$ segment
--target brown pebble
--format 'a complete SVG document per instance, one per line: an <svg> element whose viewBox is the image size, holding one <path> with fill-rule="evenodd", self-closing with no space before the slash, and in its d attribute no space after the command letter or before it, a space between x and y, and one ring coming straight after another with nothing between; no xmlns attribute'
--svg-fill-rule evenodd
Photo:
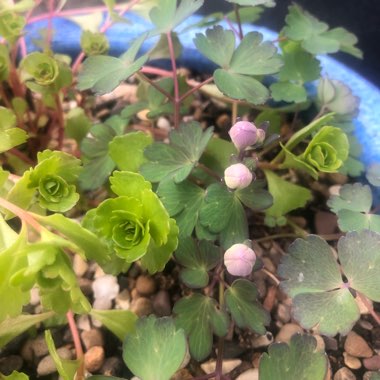
<svg viewBox="0 0 380 380"><path fill-rule="evenodd" d="M154 294L156 290L156 283L154 279L150 276L145 275L141 275L137 278L136 285L136 289L139 294L144 296L148 296Z"/></svg>
<svg viewBox="0 0 380 380"><path fill-rule="evenodd" d="M276 315L279 320L284 323L288 323L290 321L291 317L291 315L290 306L283 303L279 303L277 308Z"/></svg>
<svg viewBox="0 0 380 380"><path fill-rule="evenodd" d="M153 313L153 308L152 301L149 299L144 297L140 297L133 302L131 306L131 311L135 313L136 315L140 317L149 315Z"/></svg>
<svg viewBox="0 0 380 380"><path fill-rule="evenodd" d="M43 358L39 363L37 367L37 374L40 376L45 376L57 372L55 363L53 359L50 355L48 355ZM68 360L72 359L72 354L70 350L66 347L62 347L57 349L57 352L59 356L63 359L67 359Z"/></svg>
<svg viewBox="0 0 380 380"><path fill-rule="evenodd" d="M6 376L10 375L13 371L20 371L20 368L21 370L23 364L23 360L21 356L15 355L11 355L1 358L0 359L0 373Z"/></svg>
<svg viewBox="0 0 380 380"><path fill-rule="evenodd" d="M282 342L289 343L292 336L297 333L302 333L303 331L302 327L301 327L297 324L293 323L289 323L283 326L282 326L275 339L275 342Z"/></svg>
<svg viewBox="0 0 380 380"><path fill-rule="evenodd" d="M171 313L171 306L169 294L166 290L161 290L154 296L153 301L153 307L156 315L161 317L162 316L169 316Z"/></svg>
<svg viewBox="0 0 380 380"><path fill-rule="evenodd" d="M110 376L120 376L122 375L123 367L123 363L121 359L117 357L108 357L110 358L106 358L100 370L100 371L103 375Z"/></svg>
<svg viewBox="0 0 380 380"><path fill-rule="evenodd" d="M372 357L373 353L371 349L365 340L359 335L353 331L351 331L347 336L344 346L345 351L349 354L353 356L363 358L367 358Z"/></svg>
<svg viewBox="0 0 380 380"><path fill-rule="evenodd" d="M104 362L105 356L105 355L103 347L99 346L95 346L93 347L92 347L85 353L84 358L85 368L91 373L97 372L102 366Z"/></svg>
<svg viewBox="0 0 380 380"><path fill-rule="evenodd" d="M39 335L31 341L31 347L33 351L34 356L37 357L41 357L47 355L49 351L44 337L43 335Z"/></svg>
<svg viewBox="0 0 380 380"><path fill-rule="evenodd" d="M104 345L104 341L102 332L98 329L92 329L88 331L83 331L80 335L85 348L88 350L93 347L96 346L102 346Z"/></svg>
<svg viewBox="0 0 380 380"><path fill-rule="evenodd" d="M354 370L359 369L362 365L360 359L359 359L356 357L350 355L346 352L343 353L344 361L345 365L349 368Z"/></svg>
<svg viewBox="0 0 380 380"><path fill-rule="evenodd" d="M194 379L194 378L190 372L186 369L181 369L175 373L171 378L171 380L189 380Z"/></svg>
<svg viewBox="0 0 380 380"><path fill-rule="evenodd" d="M365 368L369 370L375 371L380 370L380 355L375 355L371 357L363 359L363 363Z"/></svg>
<svg viewBox="0 0 380 380"><path fill-rule="evenodd" d="M335 374L333 379L336 380L356 380L356 377L348 368L344 367L342 368L340 368Z"/></svg>

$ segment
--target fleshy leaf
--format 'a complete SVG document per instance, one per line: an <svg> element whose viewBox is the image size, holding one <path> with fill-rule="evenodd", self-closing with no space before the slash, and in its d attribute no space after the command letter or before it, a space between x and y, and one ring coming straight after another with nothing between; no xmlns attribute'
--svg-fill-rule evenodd
<svg viewBox="0 0 380 380"><path fill-rule="evenodd" d="M212 269L217 265L221 258L220 249L212 243L204 240L198 243L189 237L181 239L175 254L176 259L181 265L185 267L180 274L181 280L188 286L192 288L201 288L207 286L209 280L208 271Z"/></svg>
<svg viewBox="0 0 380 380"><path fill-rule="evenodd" d="M212 127L203 132L200 125L196 122L186 124L182 124L179 130L170 132L170 144L160 143L155 143L147 147L145 151L145 155L150 161L142 165L140 171L144 177L153 182L159 182L165 179L173 178L174 182L179 183L186 179L192 170L196 165L213 133Z"/></svg>
<svg viewBox="0 0 380 380"><path fill-rule="evenodd" d="M126 336L126 335L134 331L137 317L134 313L128 310L99 310L93 309L89 312L91 316L102 323L105 327L115 334L123 342Z"/></svg>
<svg viewBox="0 0 380 380"><path fill-rule="evenodd" d="M13 111L4 107L0 107L0 153L4 152L18 145L22 144L26 141L28 137L27 133L23 130L16 127L16 116Z"/></svg>
<svg viewBox="0 0 380 380"><path fill-rule="evenodd" d="M301 84L289 82L278 82L271 85L270 88L272 96L275 101L281 101L299 103L303 102L307 100L307 93L305 87Z"/></svg>
<svg viewBox="0 0 380 380"><path fill-rule="evenodd" d="M24 373L16 372L18 371L14 371L9 375L7 376L0 374L0 379L3 380L29 380L29 376L28 376Z"/></svg>
<svg viewBox="0 0 380 380"><path fill-rule="evenodd" d="M138 172L140 166L147 161L144 155L144 149L153 142L151 135L149 135L143 132L133 132L120 136L116 136L109 144L109 155L116 165L121 170L126 170L134 172Z"/></svg>
<svg viewBox="0 0 380 380"><path fill-rule="evenodd" d="M82 108L74 108L67 113L66 117L65 132L65 136L69 138L75 139L78 144L85 138L90 129L92 124L90 120L87 116Z"/></svg>
<svg viewBox="0 0 380 380"><path fill-rule="evenodd" d="M227 314L219 309L216 301L212 298L204 296L200 294L194 294L188 297L180 299L174 306L173 311L176 316L176 325L184 329L189 338L189 347L192 357L196 360L200 361L206 358L211 353L213 338L213 333L220 337L226 335L228 329L229 321Z"/></svg>
<svg viewBox="0 0 380 380"><path fill-rule="evenodd" d="M124 342L123 351L123 358L126 364L131 371L142 380L169 380L174 373L178 370L186 354L186 339L183 329L177 329L172 319L168 317L160 318L152 316L142 318L137 322L135 331L127 335Z"/></svg>
<svg viewBox="0 0 380 380"><path fill-rule="evenodd" d="M260 380L272 380L276 379L287 380L293 380L297 378L304 380L324 380L327 372L328 365L328 361L325 353L317 351L317 341L313 336L296 334L291 339L289 345L285 343L275 343L269 346L268 353L264 353L260 361L259 372Z"/></svg>
<svg viewBox="0 0 380 380"><path fill-rule="evenodd" d="M276 225L278 221L288 213L293 210L304 206L307 201L311 199L312 195L310 190L284 180L273 172L268 170L264 171L268 184L269 191L273 198L273 205L265 211L266 215L266 223L272 225Z"/></svg>
<svg viewBox="0 0 380 380"><path fill-rule="evenodd" d="M6 319L0 323L0 347L4 346L13 339L35 325L46 320L55 314L52 312L44 312L46 313L31 315L18 315L17 317L13 318Z"/></svg>
<svg viewBox="0 0 380 380"><path fill-rule="evenodd" d="M253 283L247 280L241 279L237 279L225 292L225 299L227 307L229 310L233 319L239 328L249 328L257 333L262 335L266 333L265 325L268 325L270 321L270 317L268 313L257 301L258 292L257 289Z"/></svg>

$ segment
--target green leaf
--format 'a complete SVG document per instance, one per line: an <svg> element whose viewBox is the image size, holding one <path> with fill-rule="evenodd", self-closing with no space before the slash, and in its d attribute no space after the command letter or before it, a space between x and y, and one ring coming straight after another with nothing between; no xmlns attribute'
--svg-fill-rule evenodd
<svg viewBox="0 0 380 380"><path fill-rule="evenodd" d="M305 87L301 84L294 83L290 82L276 82L278 83L273 83L270 87L273 99L276 101L281 101L299 103L303 102L307 100L307 93Z"/></svg>
<svg viewBox="0 0 380 380"><path fill-rule="evenodd" d="M196 165L212 136L213 130L211 127L204 132L197 122L192 123L182 124L178 131L172 131L169 136L170 140L170 144L160 143L155 143L147 147L144 153L150 162L143 164L140 169L141 174L151 182L159 182L165 179L173 178L176 183L181 182L186 179Z"/></svg>
<svg viewBox="0 0 380 380"><path fill-rule="evenodd" d="M145 33L133 42L127 52L123 54L120 58L102 55L92 56L88 57L83 63L82 71L78 74L78 83L77 88L82 91L83 90L91 89L97 94L104 94L110 92L117 87L120 83L128 78L140 69L148 59L148 55L146 54L140 57L135 60L137 52L148 35Z"/></svg>
<svg viewBox="0 0 380 380"><path fill-rule="evenodd" d="M239 189L235 191L235 194L244 205L254 211L261 211L266 209L271 206L272 206L273 202L273 197L268 191L264 189L266 183L262 180L256 180L247 187L243 189Z"/></svg>
<svg viewBox="0 0 380 380"><path fill-rule="evenodd" d="M241 279L237 279L225 292L225 299L227 307L230 312L233 319L238 327L243 328L248 328L262 335L266 332L265 326L270 323L270 318L269 314L257 301L258 292L257 289L253 283L247 280Z"/></svg>
<svg viewBox="0 0 380 380"><path fill-rule="evenodd" d="M170 51L168 45L167 35L163 34L161 34L159 39L156 45L150 51L149 56L150 60L169 58L170 58ZM182 51L182 46L178 37L177 33L173 32L171 32L172 41L174 54L174 57L177 58L181 55Z"/></svg>
<svg viewBox="0 0 380 380"><path fill-rule="evenodd" d="M14 10L3 10L0 14L0 35L10 43L11 45L15 43L20 35L21 35L26 24L26 20L24 16L18 15ZM8 6L10 4L7 2Z"/></svg>
<svg viewBox="0 0 380 380"><path fill-rule="evenodd" d="M186 340L185 335L182 329L177 329L172 319L168 317L158 318L152 315L151 316L142 318L137 322L136 331L126 336L123 348L123 358L126 364L131 371L142 380L169 380L174 373L178 370L186 354Z"/></svg>
<svg viewBox="0 0 380 380"><path fill-rule="evenodd" d="M120 136L116 136L109 144L109 154L111 158L115 163L118 169L137 172L140 166L147 161L144 155L144 149L153 142L152 136L143 132L133 132Z"/></svg>
<svg viewBox="0 0 380 380"><path fill-rule="evenodd" d="M328 361L325 353L317 351L317 341L312 335L306 335L294 334L289 344L283 343L276 343L269 346L268 353L264 353L260 360L259 372L260 380L272 380L276 379L287 380L291 380L298 378L305 380L324 380L327 372L328 365Z"/></svg>
<svg viewBox="0 0 380 380"><path fill-rule="evenodd" d="M109 41L104 33L93 32L88 30L83 30L81 35L80 44L83 52L88 56L104 54L107 54L109 47Z"/></svg>
<svg viewBox="0 0 380 380"><path fill-rule="evenodd" d="M221 253L219 248L212 243L204 240L197 242L190 237L180 239L180 242L175 254L176 259L179 263L181 265L185 267L180 273L181 280L189 287L194 288L202 288L208 285L209 280L208 271L214 268L218 264L221 259Z"/></svg>
<svg viewBox="0 0 380 380"><path fill-rule="evenodd" d="M134 313L128 310L99 310L93 309L89 312L91 316L102 323L105 327L115 334L123 342L126 336L126 335L134 331L136 322L138 318Z"/></svg>
<svg viewBox="0 0 380 380"><path fill-rule="evenodd" d="M177 184L171 180L161 181L157 190L159 197L171 217L174 217L179 228L179 233L181 237L190 236L192 233L199 219L199 212L204 200L205 192L202 188L187 180Z"/></svg>
<svg viewBox="0 0 380 380"><path fill-rule="evenodd" d="M253 104L263 104L269 97L269 92L267 88L257 80L248 76L235 73L222 69L217 69L214 73L214 81L220 91L228 97L239 100L245 100Z"/></svg>
<svg viewBox="0 0 380 380"><path fill-rule="evenodd" d="M60 376L63 380L71 380L75 378L77 370L78 370L81 364L80 360L72 360L62 359L59 355L56 349L51 332L50 330L45 330L45 340L51 357L52 357L58 372Z"/></svg>
<svg viewBox="0 0 380 380"><path fill-rule="evenodd" d="M360 316L359 309L350 290L358 291L368 298L378 302L380 298L379 277L377 271L380 259L380 235L372 231L364 230L360 232L352 232L341 238L338 243L338 253L337 258L327 243L317 236L311 235L304 240L298 238L289 248L289 254L282 260L277 273L285 280L281 282L281 287L293 300L293 316L307 329L318 327L320 333L332 336L338 333L345 334L349 331ZM347 278L347 282L344 281L342 275ZM336 260L339 259L341 269Z"/></svg>
<svg viewBox="0 0 380 380"><path fill-rule="evenodd" d="M366 173L366 177L369 183L374 186L379 187L380 187L380 163L372 163L367 169Z"/></svg>
<svg viewBox="0 0 380 380"><path fill-rule="evenodd" d="M15 371L14 371L9 375L7 376L0 374L0 379L3 380L29 380L29 376L26 375L26 374Z"/></svg>
<svg viewBox="0 0 380 380"><path fill-rule="evenodd" d="M69 138L75 139L78 144L80 145L82 141L86 136L90 129L92 124L90 120L87 116L82 108L77 107L69 111L66 116L65 131L65 136Z"/></svg>
<svg viewBox="0 0 380 380"><path fill-rule="evenodd" d="M189 347L191 355L196 361L201 361L207 357L211 352L213 339L213 333L221 337L227 334L229 322L227 314L219 309L216 301L212 298L204 296L200 294L194 294L190 296L180 299L174 306L173 311L176 315L176 325L184 329L189 338Z"/></svg>
<svg viewBox="0 0 380 380"><path fill-rule="evenodd" d="M0 153L4 152L18 145L22 144L26 141L28 137L27 133L23 130L16 127L16 116L13 111L4 107L0 107Z"/></svg>
<svg viewBox="0 0 380 380"><path fill-rule="evenodd" d="M8 47L4 44L1 44L0 47L0 82L7 80L9 75L10 63L9 51Z"/></svg>
<svg viewBox="0 0 380 380"><path fill-rule="evenodd" d="M176 26L180 24L185 20L191 15L195 13L203 4L203 0L182 0L177 7L177 0L161 0L159 6L155 7L150 11L149 16L151 21L156 27L156 31L159 33L167 33L173 30Z"/></svg>
<svg viewBox="0 0 380 380"><path fill-rule="evenodd" d="M40 323L46 320L54 315L52 311L34 315L19 315L14 318L10 318L3 320L0 324L0 347L4 346L13 339L35 325Z"/></svg>
<svg viewBox="0 0 380 380"><path fill-rule="evenodd" d="M292 210L305 206L306 202L313 198L310 190L284 180L273 172L265 169L264 171L268 184L269 193L273 196L273 205L265 211L266 219L274 220L274 225L280 219Z"/></svg>
<svg viewBox="0 0 380 380"><path fill-rule="evenodd" d="M301 46L307 51L314 55L339 52L339 50L344 51L355 56L360 56L361 54L360 50L353 46L357 41L356 37L343 28L339 28L328 30L328 25L325 23L320 21L297 5L293 5L289 7L289 12L285 19L287 25L284 29L284 35L292 40L301 42Z"/></svg>

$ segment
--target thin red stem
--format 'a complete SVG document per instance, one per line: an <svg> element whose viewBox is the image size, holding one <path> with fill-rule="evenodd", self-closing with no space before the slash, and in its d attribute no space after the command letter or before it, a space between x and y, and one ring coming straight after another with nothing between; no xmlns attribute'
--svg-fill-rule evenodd
<svg viewBox="0 0 380 380"><path fill-rule="evenodd" d="M48 0L48 17L47 36L47 46L49 46L50 47L53 34L53 28L52 24L53 18L55 14L54 5L54 0Z"/></svg>
<svg viewBox="0 0 380 380"><path fill-rule="evenodd" d="M147 82L170 100L173 101L174 101L174 99L172 95L165 90L152 80L139 71L137 74L139 78Z"/></svg>
<svg viewBox="0 0 380 380"><path fill-rule="evenodd" d="M238 25L239 33L239 39L242 40L244 36L243 33L241 21L239 9L239 5L235 4L234 9L235 14L236 16L236 20Z"/></svg>
<svg viewBox="0 0 380 380"><path fill-rule="evenodd" d="M380 318L379 316L375 311L373 307L373 306L364 295L357 291L357 296L368 310L371 315L379 326L380 326Z"/></svg>
<svg viewBox="0 0 380 380"><path fill-rule="evenodd" d="M213 81L213 76L211 76L211 77L200 83L199 83L180 97L180 102L181 102L189 96L191 95L198 90L203 86Z"/></svg>
<svg viewBox="0 0 380 380"><path fill-rule="evenodd" d="M156 75L166 77L172 77L174 72L166 70L154 67L148 66L143 66L140 70L141 73L148 74Z"/></svg>
<svg viewBox="0 0 380 380"><path fill-rule="evenodd" d="M81 344L79 332L75 321L73 312L70 309L66 314L66 316L73 339L75 349L76 353L77 359L81 361L81 363L76 375L76 380L80 380L84 379L84 363L83 359L84 355L83 349Z"/></svg>

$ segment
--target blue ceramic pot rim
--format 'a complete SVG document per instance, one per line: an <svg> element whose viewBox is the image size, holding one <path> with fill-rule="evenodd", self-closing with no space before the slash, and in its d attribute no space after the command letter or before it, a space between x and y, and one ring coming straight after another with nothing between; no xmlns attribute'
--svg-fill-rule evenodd
<svg viewBox="0 0 380 380"><path fill-rule="evenodd" d="M362 161L367 165L374 162L380 162L380 90L355 71L329 56L320 57L323 69L323 74L343 82L351 88L353 93L361 99L359 113L355 121L355 133L363 148ZM117 56L123 53L128 47L131 41L147 30L152 29L152 25L144 19L134 14L128 14L128 19L132 21L134 25L119 23L112 26L106 33L110 43L110 54ZM80 53L80 42L81 29L79 25L65 18L55 17L52 24L55 31L52 42L54 52L68 54L74 57ZM215 65L197 51L193 43L193 39L197 33L204 33L207 28L194 28L178 35L184 48L182 54L178 60L178 65L200 72L212 72ZM47 20L43 20L27 25L26 44L28 52L39 49L33 43L33 39L38 39L40 30L47 27ZM263 34L265 40L274 40L278 37L276 33L266 28L252 25L243 25L244 33L255 30ZM197 23L202 17L195 15L188 18L178 29L180 30ZM142 50L145 51L154 45L154 39L150 39L144 43ZM165 66L170 69L169 62L160 62ZM224 22L220 22L226 28L230 27Z"/></svg>

